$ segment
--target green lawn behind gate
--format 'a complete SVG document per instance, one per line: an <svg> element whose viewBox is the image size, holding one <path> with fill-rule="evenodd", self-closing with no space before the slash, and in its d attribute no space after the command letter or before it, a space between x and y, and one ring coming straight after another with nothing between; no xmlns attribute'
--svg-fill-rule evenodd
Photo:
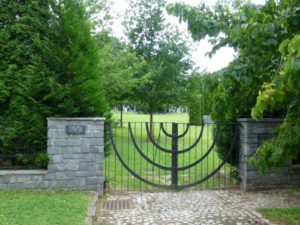
<svg viewBox="0 0 300 225"><path fill-rule="evenodd" d="M149 115L138 114L134 113L125 113L123 127L117 127L114 131L115 141L121 155L124 160L130 167L134 171L145 179L158 184L167 185L171 184L171 172L159 169L146 162L135 149L128 131L128 122L145 122L149 121ZM105 176L109 182L109 187L113 189L122 190L130 190L145 189L152 188L132 176L120 163L113 152L111 151L105 162ZM132 123L133 133L138 145L149 158L153 159L157 163L164 166L171 166L171 155L160 151L155 148L147 138L145 123ZM199 164L188 170L179 172L178 180L181 185L192 183L203 178L209 174L222 163L215 151L211 151L213 152ZM206 125L204 129L201 141L193 150L185 154L179 154L178 161L180 167L188 165L192 163L197 159L201 157L211 145L213 141L213 125ZM221 171L197 187L206 188L230 186L234 186L237 182L233 179L229 179L229 175L231 170L228 165L220 170ZM186 124L182 124L188 122L188 114L160 114L154 116L154 122L175 122L179 123L178 132L180 134L185 130ZM179 151L192 145L198 136L201 130L201 126L192 126L186 137L180 140L178 148ZM159 124L155 124L154 131L155 138L160 145L171 150L171 139L165 137L159 127ZM171 124L165 124L167 130L170 134L172 130ZM119 114L114 114L114 118L118 119Z"/></svg>

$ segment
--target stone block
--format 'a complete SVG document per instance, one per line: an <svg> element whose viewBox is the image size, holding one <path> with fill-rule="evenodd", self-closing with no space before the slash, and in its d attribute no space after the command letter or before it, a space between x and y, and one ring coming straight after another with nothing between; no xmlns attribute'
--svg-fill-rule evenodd
<svg viewBox="0 0 300 225"><path fill-rule="evenodd" d="M0 184L3 184L11 182L10 181L10 177L5 175L6 176L0 176Z"/></svg>
<svg viewBox="0 0 300 225"><path fill-rule="evenodd" d="M90 140L87 138L83 138L85 139L81 139L81 152L85 153L89 152L90 144Z"/></svg>
<svg viewBox="0 0 300 225"><path fill-rule="evenodd" d="M68 141L68 147L80 147L81 145L81 138L76 138L72 137L74 138L69 138Z"/></svg>
<svg viewBox="0 0 300 225"><path fill-rule="evenodd" d="M53 155L51 158L53 163L55 164L58 163L62 163L63 162L63 158L62 155Z"/></svg>
<svg viewBox="0 0 300 225"><path fill-rule="evenodd" d="M4 183L0 183L0 190L4 190L8 189L8 184Z"/></svg>
<svg viewBox="0 0 300 225"><path fill-rule="evenodd" d="M65 160L73 159L76 160L80 160L82 158L82 154L76 154L78 153L74 154L68 154L62 155L64 161Z"/></svg>
<svg viewBox="0 0 300 225"><path fill-rule="evenodd" d="M86 184L85 179L81 178L80 179L72 180L71 180L67 183L66 187L70 188L74 188L78 190L83 190Z"/></svg>
<svg viewBox="0 0 300 225"><path fill-rule="evenodd" d="M104 141L103 138L91 138L90 141L90 145L93 146L103 146L104 145Z"/></svg>
<svg viewBox="0 0 300 225"><path fill-rule="evenodd" d="M99 196L103 196L104 194L104 190L103 185L97 185L97 189L96 192L97 192Z"/></svg>
<svg viewBox="0 0 300 225"><path fill-rule="evenodd" d="M97 185L86 185L85 188L86 191L97 191Z"/></svg>
<svg viewBox="0 0 300 225"><path fill-rule="evenodd" d="M90 152L93 153L98 153L99 154L100 152L101 156L104 152L104 146L91 146L90 148Z"/></svg>
<svg viewBox="0 0 300 225"><path fill-rule="evenodd" d="M28 181L23 184L23 188L28 189L39 189L41 185L42 181Z"/></svg>
<svg viewBox="0 0 300 225"><path fill-rule="evenodd" d="M91 162L95 162L95 161L98 156L97 154L89 153L87 154L82 154L81 157L82 161Z"/></svg>
<svg viewBox="0 0 300 225"><path fill-rule="evenodd" d="M94 167L96 171L102 171L103 169L103 164L102 163L98 163L94 165L96 166Z"/></svg>
<svg viewBox="0 0 300 225"><path fill-rule="evenodd" d="M59 172L55 173L55 179L58 180L70 180L74 179L75 176L75 172L71 171L62 171L64 172Z"/></svg>
<svg viewBox="0 0 300 225"><path fill-rule="evenodd" d="M55 147L67 147L68 145L68 140L66 139L53 139L52 141L52 145Z"/></svg>
<svg viewBox="0 0 300 225"><path fill-rule="evenodd" d="M103 171L101 170L97 171L96 171L95 175L99 177L103 177Z"/></svg>
<svg viewBox="0 0 300 225"><path fill-rule="evenodd" d="M57 147L52 147L48 146L47 149L48 156L49 155L55 155L59 153L59 148Z"/></svg>
<svg viewBox="0 0 300 225"><path fill-rule="evenodd" d="M88 171L89 169L89 163L87 162L80 162L79 165L79 170L82 171Z"/></svg>
<svg viewBox="0 0 300 225"><path fill-rule="evenodd" d="M17 182L16 177L15 175L10 175L9 178L9 183L16 183Z"/></svg>
<svg viewBox="0 0 300 225"><path fill-rule="evenodd" d="M56 147L53 145L53 141L54 139L48 137L47 143L47 147Z"/></svg>
<svg viewBox="0 0 300 225"><path fill-rule="evenodd" d="M51 180L55 179L55 175L54 171L52 171L50 172L48 168L48 173L43 176L43 180Z"/></svg>
<svg viewBox="0 0 300 225"><path fill-rule="evenodd" d="M49 181L45 180L43 180L40 184L40 188L43 189L48 189L49 187Z"/></svg>
<svg viewBox="0 0 300 225"><path fill-rule="evenodd" d="M75 171L75 176L78 177L87 177L88 175L88 171Z"/></svg>
<svg viewBox="0 0 300 225"><path fill-rule="evenodd" d="M86 184L89 185L95 185L99 184L100 180L99 177L88 177L86 180Z"/></svg>
<svg viewBox="0 0 300 225"><path fill-rule="evenodd" d="M44 179L44 175L31 175L31 180L38 181L42 181Z"/></svg>
<svg viewBox="0 0 300 225"><path fill-rule="evenodd" d="M92 133L92 137L97 138L104 138L104 132L102 131L96 131Z"/></svg>
<svg viewBox="0 0 300 225"><path fill-rule="evenodd" d="M55 164L57 171L74 171L79 170L79 160L66 160L62 163L59 163Z"/></svg>
<svg viewBox="0 0 300 225"><path fill-rule="evenodd" d="M69 162L65 163L65 170L68 170L75 171L79 170L79 164L78 160L73 160L71 163L70 161L72 160L68 160Z"/></svg>

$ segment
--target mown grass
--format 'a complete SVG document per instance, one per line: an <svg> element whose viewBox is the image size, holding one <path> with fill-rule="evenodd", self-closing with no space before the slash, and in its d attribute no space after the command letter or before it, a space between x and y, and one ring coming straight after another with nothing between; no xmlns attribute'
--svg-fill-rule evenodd
<svg viewBox="0 0 300 225"><path fill-rule="evenodd" d="M259 212L267 218L273 222L277 224L284 225L300 225L300 206L293 206L295 207L281 208L273 208L259 209Z"/></svg>
<svg viewBox="0 0 300 225"><path fill-rule="evenodd" d="M46 191L0 191L0 224L3 225L71 225L84 225L89 205L89 198L88 194L81 192L68 192L62 191L58 192Z"/></svg>
<svg viewBox="0 0 300 225"><path fill-rule="evenodd" d="M130 113L125 113L123 127L116 127L113 134L118 149L127 165L140 176L155 183L163 185L171 185L171 171L162 170L155 167L143 159L135 149L128 131L128 122L132 122L133 133L138 145L149 158L161 165L171 167L171 154L162 152L156 149L147 137L145 122L149 122L149 115ZM120 163L112 151L106 159L105 164L105 174L110 188L120 190L130 190L147 189L152 188L131 175ZM195 182L202 179L213 171L222 162L214 150L200 164L190 169L179 172L179 184L183 185ZM197 159L204 155L213 142L213 125L206 125L200 143L192 150L185 154L179 154L178 161L178 166L180 167L188 165L192 163ZM188 114L159 114L154 116L154 122L168 122L164 124L168 132L172 133L172 127L170 122L175 122L179 123L178 132L180 135L185 129L188 118ZM218 173L214 176L203 183L199 187L209 188L235 185L235 180L231 179L225 179L224 173L229 174L231 169L228 165L222 168L222 173ZM178 142L178 149L179 151L192 145L197 138L201 130L201 126L192 126L187 135ZM167 138L162 132L159 127L159 123L154 125L154 136L159 145L167 149L171 149L171 138ZM114 114L114 118L118 119L119 114Z"/></svg>

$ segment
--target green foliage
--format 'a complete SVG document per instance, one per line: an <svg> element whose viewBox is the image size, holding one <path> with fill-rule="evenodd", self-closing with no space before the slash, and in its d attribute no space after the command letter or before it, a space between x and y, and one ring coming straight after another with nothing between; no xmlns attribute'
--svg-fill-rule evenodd
<svg viewBox="0 0 300 225"><path fill-rule="evenodd" d="M188 106L189 114L189 123L192 124L201 124L203 118L201 106L202 104L201 105L202 96L198 94L193 94L189 95L189 102Z"/></svg>
<svg viewBox="0 0 300 225"><path fill-rule="evenodd" d="M221 122L219 125L219 135L217 136L217 129L214 129L213 134L214 132L214 137L217 137L216 140L216 151L221 159L224 160L228 163L236 168L237 168L238 164L238 158L236 157L238 154L238 148L237 146L231 150L231 157L227 158L226 157L232 144L232 141L234 137L235 125L236 127L235 123L234 123L227 121L225 122ZM232 175L236 175L236 172L232 167Z"/></svg>
<svg viewBox="0 0 300 225"><path fill-rule="evenodd" d="M190 66L190 62L185 58L188 54L188 48L185 40L182 39L178 31L167 24L163 15L163 10L165 3L163 0L140 1L132 0L128 11L127 11L125 24L127 36L129 39L132 50L140 60L146 61L140 73L135 74L135 77L143 80L145 82L139 84L134 90L134 102L141 108L142 108L151 115L158 110L166 109L170 106L180 104L180 98L184 92L184 85L187 81L185 76Z"/></svg>
<svg viewBox="0 0 300 225"><path fill-rule="evenodd" d="M100 47L101 51L100 52L101 58L100 62L101 68L101 73L106 75L103 78L103 83L105 94L110 104L110 107L113 107L128 103L133 93L134 88L136 87L138 83L142 83L142 81L134 76L135 74L139 73L145 64L143 61L138 59L135 54L129 51L126 45L122 44L118 40L108 36L108 40L105 45ZM101 40L98 41L101 42Z"/></svg>
<svg viewBox="0 0 300 225"><path fill-rule="evenodd" d="M0 4L0 90L0 124L5 124L6 129L1 131L1 139L4 145L22 146L45 145L47 136L47 129L46 118L57 116L73 117L78 116L104 116L108 110L102 86L102 76L99 69L100 55L97 46L97 42L91 33L92 25L81 1L74 0L54 1L50 0L42 1L14 1L2 0ZM39 154L35 159L35 163L43 164L45 158Z"/></svg>
<svg viewBox="0 0 300 225"><path fill-rule="evenodd" d="M187 95L186 100L189 111L189 115L190 119L189 122L193 124L200 124L202 120L204 115L210 115L212 111L211 109L212 103L212 96L218 84L219 80L219 74L217 73L208 74L202 73L193 73L188 80L187 91Z"/></svg>
<svg viewBox="0 0 300 225"><path fill-rule="evenodd" d="M218 2L213 9L203 4L197 7L192 7L182 4L168 5L168 12L177 16L181 19L188 22L190 32L195 40L200 40L208 35L213 46L210 54L214 54L217 50L225 46L233 47L237 53L235 60L227 67L222 70L222 79L213 96L212 115L214 120L231 120L240 117L251 117L251 110L254 117L286 117L286 121L279 130L279 138L267 143L258 152L258 162L263 170L272 166L279 166L295 157L298 153L299 139L297 134L299 121L299 79L298 74L299 62L297 50L300 46L295 35L299 34L300 16L299 8L300 4L298 0L283 0L279 1L269 0L263 5L256 5L246 1L231 1L226 5ZM292 137L287 136L289 128L294 128L289 131L296 134ZM272 151L276 155L271 161ZM293 45L286 39L293 39Z"/></svg>
<svg viewBox="0 0 300 225"><path fill-rule="evenodd" d="M279 71L270 84L265 84L263 89L257 98L257 102L255 106L252 110L252 117L259 118L263 116L266 110L275 110L283 105L286 106L287 111L285 121L279 128L277 132L278 134L278 138L271 140L258 149L255 162L260 165L262 172L272 166L276 166L278 167L282 166L287 162L297 158L300 154L300 105L300 81L299 77L300 69L300 35L296 35L290 40L286 40L279 46L279 50L282 55L282 64Z"/></svg>

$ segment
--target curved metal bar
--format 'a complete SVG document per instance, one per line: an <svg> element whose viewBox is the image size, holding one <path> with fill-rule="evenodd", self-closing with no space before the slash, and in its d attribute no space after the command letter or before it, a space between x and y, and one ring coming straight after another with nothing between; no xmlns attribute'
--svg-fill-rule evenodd
<svg viewBox="0 0 300 225"><path fill-rule="evenodd" d="M137 144L132 131L131 123L128 123L129 126L128 127L132 142L133 142L134 146L143 158L148 162L154 166L160 169L167 170L172 170L172 167L169 167L163 166L159 164L147 157Z"/></svg>
<svg viewBox="0 0 300 225"><path fill-rule="evenodd" d="M193 183L185 185L179 185L178 188L180 189L187 188L198 185L199 184L207 180L218 172L226 163L233 150L234 146L236 145L237 139L238 130L238 126L236 124L235 131L233 139L234 139L231 143L233 144L230 147L230 148L225 157L225 160L211 173L205 177L200 180L197 181Z"/></svg>
<svg viewBox="0 0 300 225"><path fill-rule="evenodd" d="M124 161L120 155L118 151L115 143L113 138L112 129L110 125L109 126L109 133L111 138L111 142L115 153L117 157L121 163L127 170L129 172L136 178L149 185L160 188L170 188L170 185L166 185L158 184L154 183L143 178L137 174L131 169L130 168Z"/></svg>
<svg viewBox="0 0 300 225"><path fill-rule="evenodd" d="M160 127L163 132L166 136L171 138L175 137L176 138L180 138L184 137L187 133L190 127L190 124L187 124L187 126L184 132L181 134L177 136L172 136L174 135L170 134L166 131L164 126L163 123L160 123Z"/></svg>
<svg viewBox="0 0 300 225"><path fill-rule="evenodd" d="M172 150L170 150L163 148L156 143L152 136L150 132L148 123L146 123L146 128L147 134L150 140L155 147L164 152L168 153L172 153ZM187 152L193 149L199 142L200 141L203 134L204 128L204 121L202 121L202 126L201 131L197 139L194 143L194 144L187 148L183 150L179 151L178 150L178 154L182 154Z"/></svg>
<svg viewBox="0 0 300 225"><path fill-rule="evenodd" d="M155 140L154 140L152 135L149 129L149 126L147 121L146 126L146 128L147 134L152 144L158 149L166 153L172 153L172 150L167 149L163 148L159 145L157 144Z"/></svg>
<svg viewBox="0 0 300 225"><path fill-rule="evenodd" d="M181 134L177 136L177 138L181 138L185 136L189 130L190 126L190 124L187 124L186 130Z"/></svg>
<svg viewBox="0 0 300 225"><path fill-rule="evenodd" d="M193 144L189 147L183 150L179 151L178 150L178 154L182 154L192 150L197 144L198 144L202 137L204 129L204 121L202 121L202 125L200 126L202 126L201 131L197 139L194 143L195 144Z"/></svg>
<svg viewBox="0 0 300 225"><path fill-rule="evenodd" d="M213 149L216 143L219 136L220 130L220 125L218 125L216 134L215 135L214 140L212 144L207 151L203 156L193 163L189 165L182 167L178 168L178 171L186 170L191 168L197 165L205 159L210 153Z"/></svg>

